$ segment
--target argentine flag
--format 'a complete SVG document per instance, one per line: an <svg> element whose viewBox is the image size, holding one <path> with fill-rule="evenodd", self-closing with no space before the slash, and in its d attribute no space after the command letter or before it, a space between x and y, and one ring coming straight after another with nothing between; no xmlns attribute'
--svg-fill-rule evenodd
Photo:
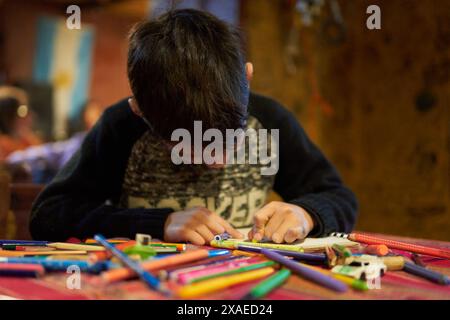
<svg viewBox="0 0 450 320"><path fill-rule="evenodd" d="M79 115L82 107L89 97L90 74L92 55L93 38L94 34L93 28L83 24L80 30L67 28L65 19L45 17L41 17L38 21L36 48L33 75L34 81L53 84L53 117L54 121L53 130L54 137L58 139L66 138L67 132L67 120L72 119Z"/></svg>

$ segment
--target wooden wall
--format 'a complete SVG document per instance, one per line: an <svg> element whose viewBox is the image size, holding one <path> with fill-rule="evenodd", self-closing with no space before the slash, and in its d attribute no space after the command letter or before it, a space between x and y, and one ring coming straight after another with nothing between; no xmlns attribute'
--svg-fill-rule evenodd
<svg viewBox="0 0 450 320"><path fill-rule="evenodd" d="M286 2L281 0L254 0L243 2L243 27L247 35L248 59L255 64L255 75L252 84L252 90L274 97L296 113L309 134L337 166L345 180L356 193L360 201L360 214L357 229L418 237L450 240L450 156L450 80L450 2L438 0L415 1L405 0L338 1L345 24L345 39L341 41L329 36L336 35L335 29L329 27L330 8L326 6L311 27L300 26L298 37L298 53L294 58L298 70L292 74L286 66L286 47L291 24L300 24L298 14L294 17ZM366 26L366 7L371 4L379 5L382 12L382 30L368 30Z"/></svg>
<svg viewBox="0 0 450 320"><path fill-rule="evenodd" d="M89 24L95 28L92 62L90 97L102 106L106 107L129 95L130 93L126 72L127 36L132 25L144 17L147 12L144 7L141 11L141 16L134 15L125 10L125 14L120 14L117 9L115 5L111 7L102 7L97 9L89 7L82 7L82 24ZM31 78L34 60L37 19L44 15L66 19L68 15L65 12L66 6L53 6L37 1L19 1L7 0L0 4L0 30L2 30L4 51L0 52L3 56L0 60L0 68L2 60L6 70L8 83ZM134 0L129 3L133 9L136 4L143 4L142 0Z"/></svg>

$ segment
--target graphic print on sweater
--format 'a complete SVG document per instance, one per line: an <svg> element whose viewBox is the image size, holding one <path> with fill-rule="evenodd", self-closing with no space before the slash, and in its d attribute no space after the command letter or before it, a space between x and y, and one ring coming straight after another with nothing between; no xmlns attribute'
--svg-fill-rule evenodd
<svg viewBox="0 0 450 320"><path fill-rule="evenodd" d="M122 188L121 207L132 208L142 207L147 208L171 208L176 211L191 208L197 206L203 206L220 215L235 227L244 227L252 224L253 214L264 205L268 194L273 185L275 176L261 175L261 164L249 164L249 147L243 145L246 149L246 164L228 164L222 169L209 168L204 165L176 165L172 163L170 150L163 143L148 131L133 145L125 174ZM264 129L257 119L250 116L248 120L247 128ZM271 150L270 138L268 139L267 152L272 157L279 156Z"/></svg>

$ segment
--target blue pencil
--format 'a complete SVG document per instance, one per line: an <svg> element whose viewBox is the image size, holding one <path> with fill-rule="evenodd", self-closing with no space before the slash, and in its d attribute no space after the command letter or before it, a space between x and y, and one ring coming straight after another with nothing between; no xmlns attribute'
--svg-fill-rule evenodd
<svg viewBox="0 0 450 320"><path fill-rule="evenodd" d="M25 240L0 240L0 245L7 245L26 246L45 246L50 242L46 241Z"/></svg>
<svg viewBox="0 0 450 320"><path fill-rule="evenodd" d="M450 280L447 276L437 272L425 268L414 264L409 262L405 262L403 270L409 273L426 279L439 284L444 285L448 285L450 284Z"/></svg>
<svg viewBox="0 0 450 320"><path fill-rule="evenodd" d="M100 272L108 269L115 265L108 261L104 261L92 264L86 261L74 260L49 260L40 258L24 257L0 257L0 263L11 263L34 264L38 264L44 267L46 271L66 271L68 267L75 266L79 267L81 272L96 273L100 273Z"/></svg>
<svg viewBox="0 0 450 320"><path fill-rule="evenodd" d="M143 269L139 264L129 259L127 255L119 250L108 242L103 236L99 235L95 235L94 239L102 245L108 251L118 259L125 265L132 270L147 284L152 288L156 290L165 295L167 295L170 293L165 289L164 289L159 279Z"/></svg>

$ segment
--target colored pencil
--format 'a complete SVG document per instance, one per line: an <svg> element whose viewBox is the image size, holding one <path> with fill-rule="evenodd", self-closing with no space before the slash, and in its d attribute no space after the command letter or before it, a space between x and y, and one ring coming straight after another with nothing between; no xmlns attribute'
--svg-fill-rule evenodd
<svg viewBox="0 0 450 320"><path fill-rule="evenodd" d="M0 264L0 276L26 277L35 277L42 276L45 272L44 268L40 265L27 264L17 263L9 263L7 264Z"/></svg>
<svg viewBox="0 0 450 320"><path fill-rule="evenodd" d="M28 246L47 246L45 245L49 242L47 241L43 241L25 240L0 240L0 245L9 245Z"/></svg>
<svg viewBox="0 0 450 320"><path fill-rule="evenodd" d="M0 265L3 264L19 263L20 264L36 264L40 265L44 267L46 271L67 271L68 267L75 266L79 267L81 272L98 273L107 269L114 266L114 264L109 262L102 262L93 264L86 261L74 260L51 260L39 258L33 258L29 257L21 258L6 258L0 257Z"/></svg>
<svg viewBox="0 0 450 320"><path fill-rule="evenodd" d="M112 257L112 254L108 251L104 251L90 252L89 255L89 260L94 261L92 262L106 260ZM119 243L114 246L119 250L123 250L128 247L136 245L136 243L133 239L129 241L124 243Z"/></svg>
<svg viewBox="0 0 450 320"><path fill-rule="evenodd" d="M18 251L4 250L0 250L0 257L14 257L33 256L37 256L58 255L64 255L68 254L73 255L84 255L88 252L84 251L75 251L65 250L43 251Z"/></svg>
<svg viewBox="0 0 450 320"><path fill-rule="evenodd" d="M196 277L206 275L209 273L220 272L228 270L234 268L236 268L247 265L257 262L261 262L261 258L255 257L243 257L243 258L232 260L210 266L206 266L206 268L199 269L197 270L193 270L179 274L177 278L180 282L183 282L182 278L187 276L188 277Z"/></svg>
<svg viewBox="0 0 450 320"><path fill-rule="evenodd" d="M79 244L67 243L58 242L54 243L48 243L47 246L53 248L64 250L74 250L93 251L104 251L105 249L104 247L100 246L83 244Z"/></svg>
<svg viewBox="0 0 450 320"><path fill-rule="evenodd" d="M245 272L259 269L267 267L271 267L275 265L275 262L271 261L264 261L262 262L254 263L247 265L241 266L223 271L221 272L215 272L203 275L204 276L193 277L189 279L188 278L184 284L188 284L195 283L223 276L225 276L242 273Z"/></svg>
<svg viewBox="0 0 450 320"><path fill-rule="evenodd" d="M288 279L292 272L288 269L282 269L276 273L268 278L262 281L250 290L250 292L245 296L242 299L246 300L259 299L263 298L276 288L280 286Z"/></svg>
<svg viewBox="0 0 450 320"><path fill-rule="evenodd" d="M256 258L252 258L244 260L233 261L215 266L210 266L206 268L198 270L194 270L189 272L178 275L177 279L179 283L186 284L192 282L192 278L193 279L204 277L213 274L221 273L257 263L266 262L257 257Z"/></svg>
<svg viewBox="0 0 450 320"><path fill-rule="evenodd" d="M448 259L450 259L450 250L448 250L430 247L413 244L399 241L391 240L364 234L358 233L345 234L339 233L331 233L332 236L346 237L353 241L369 244L385 244L388 248L413 252Z"/></svg>
<svg viewBox="0 0 450 320"><path fill-rule="evenodd" d="M201 250L189 251L175 255L165 258L156 260L146 261L141 264L142 268L148 271L153 271L167 267L181 264L208 258L227 255L231 253L227 250L213 250L199 249ZM127 268L119 268L104 272L102 275L103 280L109 283L131 278L136 276L135 272Z"/></svg>
<svg viewBox="0 0 450 320"><path fill-rule="evenodd" d="M325 263L326 261L326 255L321 253L316 254L312 253L304 253L285 250L272 249L268 249L270 250L278 253L284 256L288 256L294 258L292 259L303 261L301 260L313 262L312 261L316 262ZM262 248L249 246L239 245L238 250L254 252L259 253L261 253Z"/></svg>
<svg viewBox="0 0 450 320"><path fill-rule="evenodd" d="M432 270L427 269L418 265L409 262L405 262L403 270L409 273L423 278L441 285L448 285L450 284L450 280L447 276Z"/></svg>
<svg viewBox="0 0 450 320"><path fill-rule="evenodd" d="M283 265L304 278L314 282L338 292L345 292L348 288L346 284L334 278L316 271L310 268L303 265L302 263L293 261L283 256L276 252L269 250L262 250L262 252L266 257Z"/></svg>
<svg viewBox="0 0 450 320"><path fill-rule="evenodd" d="M386 245L382 244L380 245L369 245L364 248L364 251L365 253L379 256L385 256L389 253L389 249Z"/></svg>
<svg viewBox="0 0 450 320"><path fill-rule="evenodd" d="M253 247L257 247L267 249L273 249L290 251L299 252L304 252L304 249L302 247L286 244L264 243L257 242L259 243L248 242L233 240L224 240L220 241L212 240L210 243L211 246L216 247L230 249L239 249L239 246Z"/></svg>
<svg viewBox="0 0 450 320"><path fill-rule="evenodd" d="M150 273L143 269L141 265L128 258L126 254L119 250L111 244L102 236L97 234L93 237L96 240L115 256L118 259L131 270L134 272L150 287L165 295L168 295L168 292L161 283L158 278L150 274Z"/></svg>
<svg viewBox="0 0 450 320"><path fill-rule="evenodd" d="M214 268L226 266L232 264L241 264L254 258L252 257L237 257L231 256L224 260L212 261L203 261L198 264L194 265L190 265L185 267L180 268L172 269L170 273L170 279L178 279L179 276L182 275L209 268Z"/></svg>
<svg viewBox="0 0 450 320"><path fill-rule="evenodd" d="M263 256L262 254L251 251L235 250L233 250L231 255L240 256L254 257L257 256Z"/></svg>
<svg viewBox="0 0 450 320"><path fill-rule="evenodd" d="M158 246L163 247L172 247L172 246L176 247L178 251L186 251L186 244L182 243L168 243L160 242L162 243L156 242L151 242L147 245L158 247Z"/></svg>
<svg viewBox="0 0 450 320"><path fill-rule="evenodd" d="M192 263L186 264L182 267L176 266L169 267L164 270L160 270L160 276L166 279L168 278L173 279L177 279L180 274L186 273L191 271L204 269L210 266L214 266L221 265L230 261L237 260L243 258L240 256L225 256L224 258L218 257L221 259L209 259L205 262L206 261L199 261Z"/></svg>
<svg viewBox="0 0 450 320"><path fill-rule="evenodd" d="M126 243L132 240L126 239L107 239L108 242L112 244L117 244ZM86 239L84 243L87 244L97 244L97 241L94 239Z"/></svg>
<svg viewBox="0 0 450 320"><path fill-rule="evenodd" d="M183 299L187 299L194 298L224 289L231 286L255 280L265 277L271 274L275 271L274 268L268 267L259 269L238 274L216 278L185 286L181 287L177 292L178 296Z"/></svg>
<svg viewBox="0 0 450 320"><path fill-rule="evenodd" d="M26 246L22 246L14 245L4 244L6 245L2 245L2 249L4 250L19 251L26 251L27 247Z"/></svg>
<svg viewBox="0 0 450 320"><path fill-rule="evenodd" d="M364 291L368 290L367 282L344 275L340 274L333 273L329 270L318 268L311 266L306 266L305 264L305 266L334 278L343 282L349 286L357 290Z"/></svg>

